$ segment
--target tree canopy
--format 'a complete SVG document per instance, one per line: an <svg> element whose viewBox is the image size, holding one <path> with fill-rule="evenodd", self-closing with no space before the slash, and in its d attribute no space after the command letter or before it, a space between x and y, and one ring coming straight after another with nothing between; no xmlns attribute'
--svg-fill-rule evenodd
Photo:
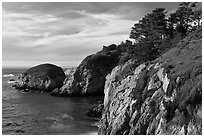
<svg viewBox="0 0 204 137"><path fill-rule="evenodd" d="M186 36L188 32L192 30L195 26L199 26L202 24L200 23L202 16L202 10L199 10L195 7L197 7L197 3L195 2L182 2L181 4L180 2L178 9L175 10L175 12L171 13L169 17L167 19L167 13L164 8L157 8L143 17L143 18L136 23L134 25L131 30L129 37L137 42L145 41L149 40L155 43L159 41L168 37L172 38L178 33L183 34L181 35Z"/></svg>
<svg viewBox="0 0 204 137"><path fill-rule="evenodd" d="M173 13L167 14L167 10L166 12L164 8L157 8L152 11L152 12L147 14L141 19L136 23L134 25L131 29L131 31L129 37L130 38L136 41L135 42L133 46L129 46L127 47L131 47L130 53L134 53L137 58L141 57L146 59L151 60L155 58L162 53L173 46L174 46L190 32L201 26L202 12L202 7L201 3L193 2L181 2L178 7Z"/></svg>
<svg viewBox="0 0 204 137"><path fill-rule="evenodd" d="M134 24L134 28L133 26L132 29L130 33L130 38L134 39L138 42L140 42L144 40L144 39L147 40L147 39L151 41L156 42L156 41L164 38L165 36L166 26L166 22L165 15L166 17L166 12L164 8L158 8L154 10L150 13L144 16L138 23Z"/></svg>

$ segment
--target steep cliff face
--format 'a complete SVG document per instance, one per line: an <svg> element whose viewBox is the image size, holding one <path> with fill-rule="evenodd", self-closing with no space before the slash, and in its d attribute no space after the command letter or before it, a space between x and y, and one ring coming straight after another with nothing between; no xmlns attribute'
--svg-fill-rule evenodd
<svg viewBox="0 0 204 137"><path fill-rule="evenodd" d="M132 60L123 64L125 65L115 67L112 71L106 78L105 88L104 109L100 123L99 130L99 134L202 134L202 41L201 30L198 30L190 35L176 46L178 47L173 48L159 58L151 62L144 63L138 66L137 62Z"/></svg>
<svg viewBox="0 0 204 137"><path fill-rule="evenodd" d="M140 51L136 53L135 54L136 48L135 50L136 47L132 42L127 40L124 44L124 42L118 45L112 44L108 46L104 46L102 50L94 54L90 55L85 58L71 75L70 77L66 78L63 85L60 89L56 89L52 91L51 95L60 96L71 96L92 95L104 95L104 87L106 79L106 77L111 71L115 66L124 64L127 61L134 58L137 62L138 66L141 62L144 62L150 59L150 58L144 58L145 54L137 54L141 52ZM149 44L147 44L147 49ZM156 57L151 57L151 58L155 58Z"/></svg>
<svg viewBox="0 0 204 137"><path fill-rule="evenodd" d="M117 64L119 59L118 58L121 53L120 52L116 45L112 44L112 45L103 48L103 50L94 54L87 56L76 69L71 75L71 77L65 80L64 85L58 90L54 91L54 95L70 96L89 95L104 95L103 90L105 82L105 78L107 74L111 72L111 71Z"/></svg>

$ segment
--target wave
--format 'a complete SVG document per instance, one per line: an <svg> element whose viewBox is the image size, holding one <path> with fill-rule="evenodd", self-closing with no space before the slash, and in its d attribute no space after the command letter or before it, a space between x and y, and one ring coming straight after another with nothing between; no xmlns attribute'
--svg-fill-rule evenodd
<svg viewBox="0 0 204 137"><path fill-rule="evenodd" d="M98 135L98 132L96 131L90 131L92 132L87 132L84 134L80 134L83 135Z"/></svg>
<svg viewBox="0 0 204 137"><path fill-rule="evenodd" d="M14 80L10 81L8 81L8 84L12 84L17 82Z"/></svg>
<svg viewBox="0 0 204 137"><path fill-rule="evenodd" d="M91 126L99 127L99 122L94 122L96 123L92 123Z"/></svg>
<svg viewBox="0 0 204 137"><path fill-rule="evenodd" d="M14 75L12 74L7 74L3 75L3 77L14 77Z"/></svg>

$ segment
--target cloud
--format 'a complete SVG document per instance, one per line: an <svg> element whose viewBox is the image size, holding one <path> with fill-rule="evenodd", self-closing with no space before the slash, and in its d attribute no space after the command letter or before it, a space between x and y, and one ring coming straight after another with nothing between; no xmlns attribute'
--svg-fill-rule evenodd
<svg viewBox="0 0 204 137"><path fill-rule="evenodd" d="M13 61L20 62L24 61L37 63L42 61L59 62L65 64L69 62L76 65L89 54L92 54L102 49L102 45L109 45L113 43L118 44L127 39L131 28L136 20L140 18L145 12L149 10L148 4L142 3L76 3L31 3L11 3L13 2L5 3L4 1L2 8L2 31L3 61L11 62ZM156 4L152 6L153 8Z"/></svg>

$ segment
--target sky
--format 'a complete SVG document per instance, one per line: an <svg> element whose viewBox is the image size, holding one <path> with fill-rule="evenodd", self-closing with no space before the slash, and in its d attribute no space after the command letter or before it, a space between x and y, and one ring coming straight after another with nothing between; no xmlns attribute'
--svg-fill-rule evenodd
<svg viewBox="0 0 204 137"><path fill-rule="evenodd" d="M115 44L119 44L123 41L129 39L129 34L132 26L145 15L156 8L164 8L170 13L174 11L178 7L179 3L171 2L128 2L130 3L122 2L88 2L84 3L80 2L73 3L69 2L29 2L25 3L21 2L16 3L14 2L2 2L2 67L29 67L44 63L52 63L63 67L78 66L83 59L87 56L101 50L103 46L107 46L113 43Z"/></svg>

